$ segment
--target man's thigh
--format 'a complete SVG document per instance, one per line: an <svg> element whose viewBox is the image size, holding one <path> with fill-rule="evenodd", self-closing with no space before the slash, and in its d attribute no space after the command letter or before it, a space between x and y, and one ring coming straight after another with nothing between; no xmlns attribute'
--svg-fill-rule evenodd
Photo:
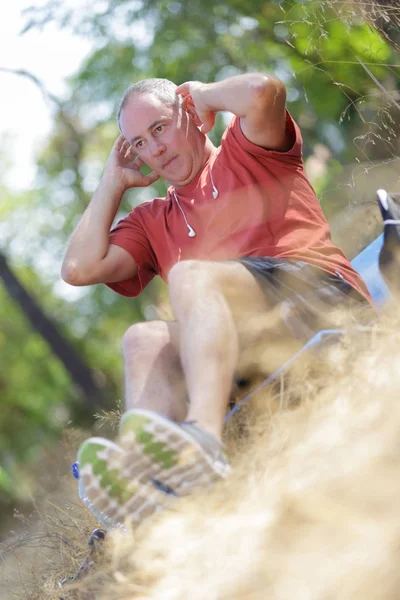
<svg viewBox="0 0 400 600"><path fill-rule="evenodd" d="M184 293L197 300L203 294L221 293L229 306L238 337L239 349L239 356L234 379L248 379L254 376L268 374L275 370L296 351L300 348L301 344L288 329L282 316L281 303L273 290L268 294L253 274L239 261L212 261L188 260L177 265L178 269L168 281L175 287L175 293ZM180 340L174 325L174 340Z"/></svg>
<svg viewBox="0 0 400 600"><path fill-rule="evenodd" d="M301 346L300 342L293 337L286 326L281 313L281 306L279 302L274 304L268 297L255 277L242 263L234 261L209 263L205 265L217 287L222 293L229 306L237 330L239 345L239 358L235 375L235 379L247 379L260 374L270 374L284 362Z"/></svg>

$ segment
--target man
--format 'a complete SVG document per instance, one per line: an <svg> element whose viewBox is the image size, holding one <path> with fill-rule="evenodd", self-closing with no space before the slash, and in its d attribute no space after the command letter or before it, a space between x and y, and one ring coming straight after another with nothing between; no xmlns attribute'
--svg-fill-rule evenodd
<svg viewBox="0 0 400 600"><path fill-rule="evenodd" d="M273 371L291 352L320 328L332 325L338 308L357 308L368 304L369 296L366 287L340 250L332 244L328 225L303 170L300 130L285 109L285 84L272 76L254 72L215 83L188 82L178 86L161 79L144 80L126 90L117 117L121 132L111 152L100 185L71 239L63 265L62 278L74 285L105 283L122 295L137 296L156 273L168 281L171 303L177 321L154 321L132 325L123 340L126 381L126 403L128 411L122 420L119 445L95 438L83 444L79 456L85 496L93 509L109 511L115 524L131 513L136 519L157 509L162 503L156 489L179 495L200 484L207 485L230 471L221 446L221 433L234 379L250 377L261 365L253 358L255 349L265 371ZM125 189L150 186L161 176L170 185L167 196L138 206L109 233ZM215 148L206 134L212 129L217 111L231 111L235 116L225 132L220 148ZM147 176L140 172L144 163L153 170ZM110 481L110 472L124 475Z"/></svg>

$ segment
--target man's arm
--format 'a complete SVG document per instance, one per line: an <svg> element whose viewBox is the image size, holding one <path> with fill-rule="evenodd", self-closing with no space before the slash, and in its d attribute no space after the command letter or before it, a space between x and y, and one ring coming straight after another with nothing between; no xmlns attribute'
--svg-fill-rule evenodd
<svg viewBox="0 0 400 600"><path fill-rule="evenodd" d="M177 93L184 98L184 105L190 111L192 107L203 124L201 130L204 134L212 129L215 119L215 113L219 111L228 111L240 117L241 129L248 140L262 147L285 152L294 144L290 134L286 129L286 90L283 82L273 76L260 73L251 73L233 77L219 82L207 84L195 81L182 84L177 89Z"/></svg>
<svg viewBox="0 0 400 600"><path fill-rule="evenodd" d="M137 276L137 266L131 255L124 249L109 243L109 231L119 207L125 190L134 187L144 187L151 184L159 178L154 172L144 176L140 171L143 162L138 159L133 161L134 153L132 148L123 136L119 136L112 149L100 184L72 236L63 263L61 273L63 279L69 284L79 286L101 283L107 283L124 280Z"/></svg>

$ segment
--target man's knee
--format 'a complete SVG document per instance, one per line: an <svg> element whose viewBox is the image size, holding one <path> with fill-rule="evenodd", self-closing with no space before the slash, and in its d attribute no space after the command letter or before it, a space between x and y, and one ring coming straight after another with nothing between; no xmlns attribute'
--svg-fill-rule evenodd
<svg viewBox="0 0 400 600"><path fill-rule="evenodd" d="M172 267L168 275L168 282L169 286L180 286L190 280L196 277L196 274L198 274L200 269L201 261L193 260L185 260L177 263Z"/></svg>
<svg viewBox="0 0 400 600"><path fill-rule="evenodd" d="M175 264L171 269L168 276L168 283L172 294L175 292L185 292L189 297L193 294L197 294L201 288L206 289L215 288L218 284L218 274L220 269L216 269L216 264L209 261L191 260L185 260Z"/></svg>
<svg viewBox="0 0 400 600"><path fill-rule="evenodd" d="M122 345L123 353L125 357L143 356L159 352L161 348L168 344L170 339L168 333L167 327L163 321L150 321L137 323L129 327L125 333L122 340Z"/></svg>

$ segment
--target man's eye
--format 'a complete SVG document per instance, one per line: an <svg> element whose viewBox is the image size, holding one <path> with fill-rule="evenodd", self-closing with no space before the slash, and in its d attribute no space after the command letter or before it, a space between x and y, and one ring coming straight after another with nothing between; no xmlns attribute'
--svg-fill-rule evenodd
<svg viewBox="0 0 400 600"><path fill-rule="evenodd" d="M141 148L143 144L143 140L140 140L140 141L136 143L135 147L137 148Z"/></svg>
<svg viewBox="0 0 400 600"><path fill-rule="evenodd" d="M155 131L159 133L163 130L164 126L165 125L160 125L156 127Z"/></svg>

